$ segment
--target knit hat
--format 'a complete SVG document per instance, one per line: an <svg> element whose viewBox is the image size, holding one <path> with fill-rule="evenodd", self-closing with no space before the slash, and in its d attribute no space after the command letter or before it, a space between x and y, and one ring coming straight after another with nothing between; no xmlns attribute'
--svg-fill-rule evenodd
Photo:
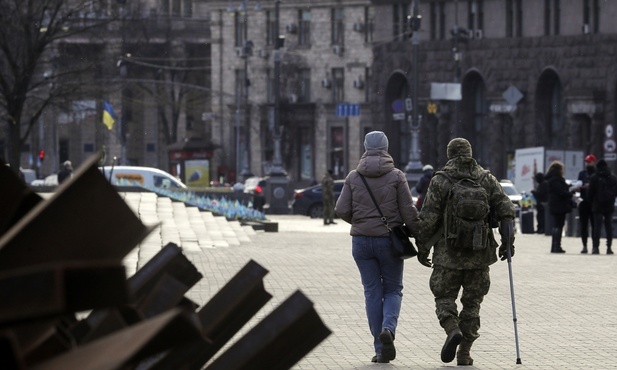
<svg viewBox="0 0 617 370"><path fill-rule="evenodd" d="M428 165L423 166L422 171L432 170L434 169L433 166L430 165L430 164L426 164Z"/></svg>
<svg viewBox="0 0 617 370"><path fill-rule="evenodd" d="M608 164L607 163L604 159L600 159L597 163L596 166L598 169L603 170L608 168Z"/></svg>
<svg viewBox="0 0 617 370"><path fill-rule="evenodd" d="M448 159L452 159L452 158L460 156L465 157L472 157L472 150L471 145L467 139L461 138L455 138L450 141L447 146L447 155Z"/></svg>
<svg viewBox="0 0 617 370"><path fill-rule="evenodd" d="M595 162L596 160L596 156L592 154L590 154L586 156L584 160L586 162Z"/></svg>
<svg viewBox="0 0 617 370"><path fill-rule="evenodd" d="M366 134L364 144L365 150L388 150L389 143L387 136L383 132L379 131L373 131Z"/></svg>

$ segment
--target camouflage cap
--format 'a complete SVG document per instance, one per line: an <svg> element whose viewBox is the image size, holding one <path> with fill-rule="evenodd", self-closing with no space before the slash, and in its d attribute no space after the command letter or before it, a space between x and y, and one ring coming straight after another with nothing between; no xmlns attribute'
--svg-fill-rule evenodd
<svg viewBox="0 0 617 370"><path fill-rule="evenodd" d="M447 155L448 159L452 159L452 158L460 156L465 157L472 157L472 150L471 145L467 139L461 138L455 138L450 141L447 146Z"/></svg>

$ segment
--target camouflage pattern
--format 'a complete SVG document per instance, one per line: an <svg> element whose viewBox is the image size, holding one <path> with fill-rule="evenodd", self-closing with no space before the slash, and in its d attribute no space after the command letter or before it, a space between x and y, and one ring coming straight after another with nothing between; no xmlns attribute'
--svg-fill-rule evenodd
<svg viewBox="0 0 617 370"><path fill-rule="evenodd" d="M475 270L457 270L435 267L430 278L430 288L435 298L436 308L436 314L442 327L448 332L448 326L458 325L466 341L473 342L479 337L478 331L480 328L480 307L484 297L488 293L490 286L490 280L489 267ZM463 293L461 297L461 301L463 308L459 314L457 310L456 300L461 286L463 289Z"/></svg>
<svg viewBox="0 0 617 370"><path fill-rule="evenodd" d="M514 219L515 211L514 206L495 177L490 173L479 182L484 173L484 169L472 158L466 155L471 153L471 149L461 144L462 149L465 155L457 155L449 152L452 157L441 170L447 172L455 181L462 178L468 177L477 181L487 190L489 197L489 203L492 211L497 220ZM417 225L416 241L419 252L428 253L433 246L426 244L439 232L443 233L443 221L447 203L447 197L452 184L446 177L438 175L432 178L420 214L420 219ZM493 230L489 229L488 243L487 247L481 250L474 250L468 247L459 246L455 248L447 248L443 236L435 243L432 260L433 265L453 269L482 269L497 261L497 249L498 245L493 234Z"/></svg>
<svg viewBox="0 0 617 370"><path fill-rule="evenodd" d="M335 206L334 199L334 180L330 173L326 172L321 182L322 188L323 212L323 219L325 223L329 223L334 221Z"/></svg>

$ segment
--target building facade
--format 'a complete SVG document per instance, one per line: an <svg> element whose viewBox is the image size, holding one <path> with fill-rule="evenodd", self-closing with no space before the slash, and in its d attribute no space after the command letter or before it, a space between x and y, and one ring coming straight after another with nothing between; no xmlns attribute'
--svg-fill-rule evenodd
<svg viewBox="0 0 617 370"><path fill-rule="evenodd" d="M614 129L617 117L615 112L617 77L616 69L617 41L617 25L612 20L617 13L617 3L593 0L422 0L419 4L422 23L418 48L419 94L417 105L422 115L420 141L422 162L438 167L446 162L446 145L451 138L461 136L469 139L479 163L500 178L512 177L514 151L519 148L542 147L553 150L580 151L605 158L614 170L616 158ZM377 27L375 38L386 39L390 36L394 42L374 46L373 77L373 91L382 91L385 101L377 101L373 108L376 122L383 122L383 129L391 137L401 132L400 124L392 118L391 101L409 96L410 88L413 84L413 48L409 38L397 39L397 30ZM410 2L374 1L377 19L400 19L401 8ZM400 135L402 142L390 144L397 163L406 158L403 148L408 139ZM539 172L547 168L550 163L538 164Z"/></svg>
<svg viewBox="0 0 617 370"><path fill-rule="evenodd" d="M328 169L332 169L336 177L344 177L350 168L354 168L363 150L362 143L364 133L373 126L371 108L371 74L374 10L369 1L311 1L308 7L305 1L216 1L208 2L212 27L212 90L221 92L212 101L214 121L212 132L222 147L215 154L216 170L220 178L227 182L233 182L251 175L265 176L272 165L274 150L272 126L272 108L274 104L274 60L276 51L277 34L284 37L284 45L280 50L280 126L282 130L281 150L284 168L289 177L291 186L300 187L322 177Z"/></svg>
<svg viewBox="0 0 617 370"><path fill-rule="evenodd" d="M102 164L124 164L155 167L170 172L188 183L187 161L192 161L205 169L198 185L209 185L209 160L215 148L212 142L209 122L211 118L202 113L210 111L210 42L208 13L205 5L183 0L145 0L138 2L123 2L119 1L91 2L91 7L83 8L73 16L74 21L65 25L67 30L97 25L92 31L76 33L72 36L60 38L48 49L40 64L40 72L32 81L44 87L35 91L43 98L55 94L53 104L48 105L22 147L21 167L35 169L39 178L56 173L63 162L70 159L75 167L100 150L105 152ZM114 123L108 127L103 124L103 113L106 102L113 112ZM6 157L7 143L0 137L0 155ZM85 6L76 1L75 6Z"/></svg>

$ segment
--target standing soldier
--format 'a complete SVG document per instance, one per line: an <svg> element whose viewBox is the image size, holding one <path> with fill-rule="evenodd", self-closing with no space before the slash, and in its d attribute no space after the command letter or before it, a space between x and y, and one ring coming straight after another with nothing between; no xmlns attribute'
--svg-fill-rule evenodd
<svg viewBox="0 0 617 370"><path fill-rule="evenodd" d="M334 219L334 181L332 176L333 172L330 168L323 177L321 182L322 188L323 211L323 215L324 225L335 224Z"/></svg>
<svg viewBox="0 0 617 370"><path fill-rule="evenodd" d="M447 336L441 352L441 361L449 363L457 356L457 365L473 365L473 360L470 356L470 350L474 341L479 337L480 319L480 305L490 286L489 266L497 261L497 245L492 230L492 223L500 221L499 229L503 243L498 253L502 260L506 260L508 240L514 255L514 206L495 177L479 165L472 157L472 147L466 139L454 138L447 146L448 161L443 168L435 173L429 186L420 216L419 230L417 239L418 249L418 262L434 269L430 278L430 288L435 298L437 317ZM458 313L456 300L462 287L462 310ZM433 263L428 259L430 250L434 245Z"/></svg>

